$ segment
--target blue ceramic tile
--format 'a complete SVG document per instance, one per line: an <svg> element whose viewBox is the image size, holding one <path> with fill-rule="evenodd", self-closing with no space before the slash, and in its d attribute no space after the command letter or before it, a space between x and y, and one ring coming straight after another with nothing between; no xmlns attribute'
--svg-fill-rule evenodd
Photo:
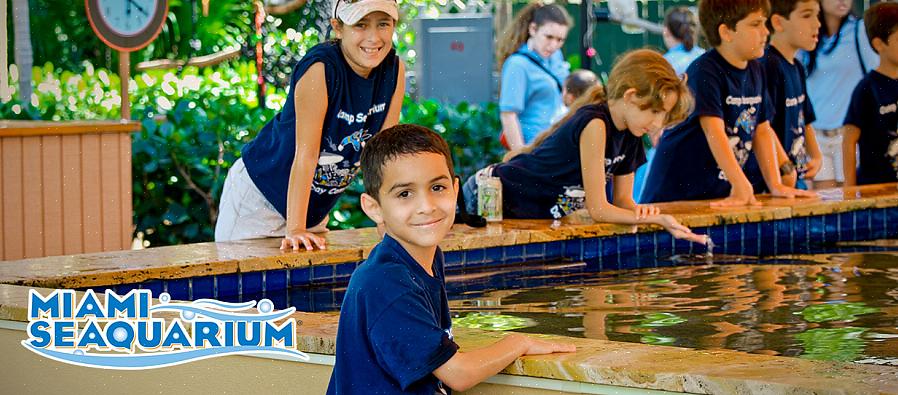
<svg viewBox="0 0 898 395"><path fill-rule="evenodd" d="M244 273L241 273L241 295L252 295L261 293L263 289L263 279L262 272L248 272Z"/></svg>
<svg viewBox="0 0 898 395"><path fill-rule="evenodd" d="M776 236L774 240L773 253L771 255L788 254L793 252L793 234L794 230L792 225L793 223L792 219L786 219L782 220L778 220L774 222Z"/></svg>
<svg viewBox="0 0 898 395"><path fill-rule="evenodd" d="M531 259L536 258L541 258L545 257L546 243L533 243L524 245L524 254L525 258Z"/></svg>
<svg viewBox="0 0 898 395"><path fill-rule="evenodd" d="M886 238L886 209L873 209L872 212L872 216L871 239L882 239Z"/></svg>
<svg viewBox="0 0 898 395"><path fill-rule="evenodd" d="M485 248L485 257L483 262L488 263L497 263L502 262L504 256L503 252L504 252L502 247L495 247L491 248ZM466 259L465 266L469 266L472 262L468 262Z"/></svg>
<svg viewBox="0 0 898 395"><path fill-rule="evenodd" d="M753 237L757 239L753 241L757 247L757 255L773 255L776 241L777 226L775 221L763 221L765 222L754 223L758 229L751 232L755 232ZM750 231L746 230L746 235L747 237Z"/></svg>
<svg viewBox="0 0 898 395"><path fill-rule="evenodd" d="M637 255L656 255L655 251L656 247L655 236L654 237L655 231L650 233L637 233L636 238L636 243L637 247L636 251Z"/></svg>
<svg viewBox="0 0 898 395"><path fill-rule="evenodd" d="M290 307L290 305L288 302L288 293L286 288L271 292L266 291L266 298L272 301L277 310L284 309Z"/></svg>
<svg viewBox="0 0 898 395"><path fill-rule="evenodd" d="M203 277L197 277L192 279L192 300L202 299L207 298L215 298L214 290L215 282L213 276L205 276Z"/></svg>
<svg viewBox="0 0 898 395"><path fill-rule="evenodd" d="M164 291L164 282L161 280L154 280L139 284L140 289L147 289L151 291L153 297L156 298Z"/></svg>
<svg viewBox="0 0 898 395"><path fill-rule="evenodd" d="M872 210L870 209L855 212L856 216L855 225L856 223L855 233L857 234L858 240L868 240L872 239Z"/></svg>
<svg viewBox="0 0 898 395"><path fill-rule="evenodd" d="M312 282L318 284L325 283L329 283L333 281L334 273L334 269L333 265L325 264L323 265L316 265L312 266Z"/></svg>
<svg viewBox="0 0 898 395"><path fill-rule="evenodd" d="M887 238L892 239L898 237L898 208L891 207L893 208L886 208L886 220Z"/></svg>
<svg viewBox="0 0 898 395"><path fill-rule="evenodd" d="M584 239L582 245L582 254L581 259L589 259L598 257L602 254L600 238L592 238Z"/></svg>
<svg viewBox="0 0 898 395"><path fill-rule="evenodd" d="M687 254L691 253L694 244L686 240L680 239L674 239L673 244L674 245L672 254ZM692 228L693 232L700 234L708 235L707 228ZM717 244L722 243L722 240L713 240Z"/></svg>
<svg viewBox="0 0 898 395"><path fill-rule="evenodd" d="M796 253L799 252L807 252L810 241L809 230L809 217L798 217L796 218L792 218L792 252Z"/></svg>
<svg viewBox="0 0 898 395"><path fill-rule="evenodd" d="M167 286L166 284L167 291L173 300L190 300L189 289L189 279L178 279L166 280Z"/></svg>
<svg viewBox="0 0 898 395"><path fill-rule="evenodd" d="M583 259L583 240L578 238L574 239L570 239L563 242L563 253L565 257L577 260Z"/></svg>
<svg viewBox="0 0 898 395"><path fill-rule="evenodd" d="M742 224L728 224L724 226L725 237L727 248L725 249L731 253L740 254L744 254L744 233Z"/></svg>
<svg viewBox="0 0 898 395"><path fill-rule="evenodd" d="M563 255L563 241L554 241L545 244L545 258L557 258Z"/></svg>
<svg viewBox="0 0 898 395"><path fill-rule="evenodd" d="M289 305L295 307L297 311L306 312L312 312L311 299L308 288L302 287L299 288L292 288L288 290L287 296Z"/></svg>
<svg viewBox="0 0 898 395"><path fill-rule="evenodd" d="M461 266L464 261L464 251L450 251L444 253L444 267L449 268L457 267ZM340 275L338 267L338 278Z"/></svg>
<svg viewBox="0 0 898 395"><path fill-rule="evenodd" d="M464 258L463 265L476 264L482 263L485 259L485 249L474 249L472 250L466 250L464 253Z"/></svg>
<svg viewBox="0 0 898 395"><path fill-rule="evenodd" d="M222 300L221 298L226 297L235 296L240 294L239 285L239 274L233 274L217 275L217 293L216 298Z"/></svg>
<svg viewBox="0 0 898 395"><path fill-rule="evenodd" d="M808 230L810 242L816 244L824 242L824 234L825 230L824 223L824 216L812 216L807 218L808 222Z"/></svg>
<svg viewBox="0 0 898 395"><path fill-rule="evenodd" d="M139 289L140 284L134 283L132 284L121 284L114 286L114 290L117 295L122 296L135 289ZM153 296L157 296L159 295L155 295Z"/></svg>
<svg viewBox="0 0 898 395"><path fill-rule="evenodd" d="M618 258L613 261L617 261L618 265L617 267L621 270L625 270L636 269L640 268L640 261L638 257L634 255L625 255L621 254L616 257Z"/></svg>
<svg viewBox="0 0 898 395"><path fill-rule="evenodd" d="M829 243L834 243L840 241L841 237L840 230L840 218L838 214L828 214L823 216L824 230L824 242Z"/></svg>
<svg viewBox="0 0 898 395"><path fill-rule="evenodd" d="M611 236L602 238L601 239L600 245L601 249L601 256L604 258L617 256L619 252L618 244L619 242L619 236Z"/></svg>
<svg viewBox="0 0 898 395"><path fill-rule="evenodd" d="M630 234L618 236L618 253L622 255L630 255L635 253L637 245L636 235Z"/></svg>
<svg viewBox="0 0 898 395"><path fill-rule="evenodd" d="M97 296L104 295L107 289L114 293L116 291L115 290L114 286L100 286L102 287L81 288L77 290L81 291L85 291L88 289L93 289ZM153 294L154 298L157 294Z"/></svg>
<svg viewBox="0 0 898 395"><path fill-rule="evenodd" d="M857 235L855 231L855 223L856 219L854 211L851 211L838 214L839 218L839 232L841 240L857 240Z"/></svg>
<svg viewBox="0 0 898 395"><path fill-rule="evenodd" d="M754 256L760 255L761 244L760 231L760 223L746 223L743 227L741 254L745 255ZM770 222L770 229L772 235L773 224Z"/></svg>
<svg viewBox="0 0 898 395"><path fill-rule="evenodd" d="M263 285L267 297L269 293L274 293L277 291L287 288L287 270L282 269L280 270L272 270L265 272L265 281Z"/></svg>
<svg viewBox="0 0 898 395"><path fill-rule="evenodd" d="M358 264L357 262L349 262L345 263L335 264L335 278L340 281L348 281ZM460 265L462 254L461 250L457 252L452 252L455 256L459 257L458 264Z"/></svg>
<svg viewBox="0 0 898 395"><path fill-rule="evenodd" d="M503 259L501 261L505 263L513 263L522 262L524 259L524 245L512 245L503 247L504 251Z"/></svg>
<svg viewBox="0 0 898 395"><path fill-rule="evenodd" d="M665 257L669 256L673 254L673 239L672 235L668 232L665 231L653 232L655 247L654 253L656 257Z"/></svg>
<svg viewBox="0 0 898 395"><path fill-rule="evenodd" d="M299 268L290 269L290 285L295 286L306 285L311 283L311 267L301 267Z"/></svg>

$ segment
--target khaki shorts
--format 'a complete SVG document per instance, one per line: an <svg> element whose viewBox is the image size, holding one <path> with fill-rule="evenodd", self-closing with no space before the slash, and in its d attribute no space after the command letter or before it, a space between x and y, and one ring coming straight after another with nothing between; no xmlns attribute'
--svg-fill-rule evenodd
<svg viewBox="0 0 898 395"><path fill-rule="evenodd" d="M263 195L255 185L248 173L241 157L236 161L229 171L225 181L219 207L219 213L215 228L215 242L274 237L284 237L286 230L286 222L284 218Z"/></svg>
<svg viewBox="0 0 898 395"><path fill-rule="evenodd" d="M820 169L814 178L814 181L827 181L834 180L838 182L844 182L842 148L843 134L841 128L829 130L816 130L816 139L822 155L822 164Z"/></svg>

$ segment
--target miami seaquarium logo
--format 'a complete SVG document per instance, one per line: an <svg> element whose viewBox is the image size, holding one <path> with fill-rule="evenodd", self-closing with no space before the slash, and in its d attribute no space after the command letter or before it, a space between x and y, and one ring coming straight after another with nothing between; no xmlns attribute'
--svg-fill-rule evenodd
<svg viewBox="0 0 898 395"><path fill-rule="evenodd" d="M85 291L79 301L75 290L55 290L45 297L33 289L29 293L27 339L20 343L26 348L42 356L61 362L88 367L127 370L138 370L165 367L220 356L240 354L276 355L306 362L310 357L296 349L296 319L290 318L284 319L294 312L296 308L275 311L272 301L263 298L260 302L227 303L212 299L202 299L191 302L173 302L167 293L162 293L154 305L150 290L133 290L122 297L107 289L101 297L91 290ZM179 315L166 320L159 315L171 317L172 313ZM245 312L253 307L257 311Z"/></svg>

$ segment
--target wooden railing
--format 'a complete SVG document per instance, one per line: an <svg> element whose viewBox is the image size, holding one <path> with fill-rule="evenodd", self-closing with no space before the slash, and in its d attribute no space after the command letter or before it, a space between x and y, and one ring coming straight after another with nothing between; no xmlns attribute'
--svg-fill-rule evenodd
<svg viewBox="0 0 898 395"><path fill-rule="evenodd" d="M139 130L139 123L116 121L80 121L60 122L38 121L0 121L0 260L130 249L132 227L131 172L131 147L130 132Z"/></svg>

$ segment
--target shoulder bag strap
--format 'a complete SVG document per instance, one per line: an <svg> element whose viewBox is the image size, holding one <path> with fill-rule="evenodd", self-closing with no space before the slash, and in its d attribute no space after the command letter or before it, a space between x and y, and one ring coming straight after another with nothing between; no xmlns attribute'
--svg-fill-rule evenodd
<svg viewBox="0 0 898 395"><path fill-rule="evenodd" d="M563 91L561 82L547 67L540 61L530 54L518 51L512 54L515 55L520 55L525 57L538 67L545 72L555 81L558 91L561 92Z"/></svg>

